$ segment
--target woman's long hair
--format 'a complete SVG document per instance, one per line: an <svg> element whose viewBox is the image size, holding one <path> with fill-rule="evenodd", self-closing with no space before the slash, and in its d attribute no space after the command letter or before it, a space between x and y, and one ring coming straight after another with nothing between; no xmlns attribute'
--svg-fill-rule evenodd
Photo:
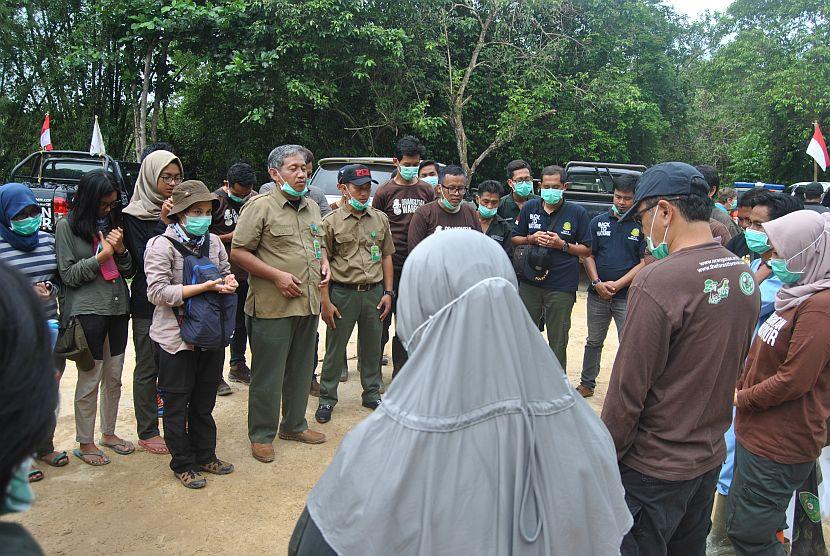
<svg viewBox="0 0 830 556"><path fill-rule="evenodd" d="M0 326L0 507L4 501L13 472L36 448L49 435L54 421L58 395L50 338L42 305L29 283L20 273L5 265L0 264Z"/></svg>
<svg viewBox="0 0 830 556"><path fill-rule="evenodd" d="M72 202L72 208L68 216L72 232L79 237L89 241L98 234L99 229L97 224L99 207L102 198L114 192L120 192L117 183L112 173L102 169L98 169L86 173L81 179ZM121 206L112 210L109 215L112 227L120 225L120 214Z"/></svg>

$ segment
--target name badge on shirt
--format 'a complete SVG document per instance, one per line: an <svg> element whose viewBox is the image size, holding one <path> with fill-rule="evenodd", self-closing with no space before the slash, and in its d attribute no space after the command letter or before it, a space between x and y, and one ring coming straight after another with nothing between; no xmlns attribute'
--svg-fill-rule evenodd
<svg viewBox="0 0 830 556"><path fill-rule="evenodd" d="M376 245L372 245L370 249L371 259L372 262L377 262L381 260L381 256L379 247Z"/></svg>
<svg viewBox="0 0 830 556"><path fill-rule="evenodd" d="M321 244L320 244L319 240L315 239L313 242L313 246L314 254L315 258L319 260L320 259L322 258Z"/></svg>

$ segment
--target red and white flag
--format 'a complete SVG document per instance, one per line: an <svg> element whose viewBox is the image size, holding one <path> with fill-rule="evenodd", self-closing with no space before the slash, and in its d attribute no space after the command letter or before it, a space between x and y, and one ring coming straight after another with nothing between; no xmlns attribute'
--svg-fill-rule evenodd
<svg viewBox="0 0 830 556"><path fill-rule="evenodd" d="M40 146L42 150L51 151L53 148L51 143L50 124L50 120L49 113L47 113L42 127L40 138Z"/></svg>
<svg viewBox="0 0 830 556"><path fill-rule="evenodd" d="M816 122L813 136L807 148L807 154L811 156L821 168L824 172L830 164L830 158L826 144L818 123Z"/></svg>

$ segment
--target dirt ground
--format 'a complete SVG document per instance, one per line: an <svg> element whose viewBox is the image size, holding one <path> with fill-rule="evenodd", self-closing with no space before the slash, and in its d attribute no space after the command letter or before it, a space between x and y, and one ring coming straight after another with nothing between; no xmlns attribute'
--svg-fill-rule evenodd
<svg viewBox="0 0 830 556"><path fill-rule="evenodd" d="M310 490L330 462L344 434L370 412L360 406L360 385L356 374L355 337L349 347L350 381L340 384L340 400L331 422L320 426L313 419L317 398L310 398L306 415L311 427L327 434L328 443L312 446L277 439L275 443L276 459L272 464L260 464L250 456L247 434L247 386L232 383L233 395L218 398L214 414L218 427L218 456L235 464L237 470L229 476L208 476L208 487L197 492L183 488L168 467L169 458L140 451L126 457L107 452L113 463L103 467L88 466L70 454L70 465L57 469L42 465L46 478L33 486L38 500L30 511L14 518L26 526L48 554L286 554L288 540ZM55 438L55 446L70 453L75 446L72 402L77 370L70 363L61 383L61 413ZM578 381L586 335L585 294L580 292L573 314L568 355L568 374L575 385ZM136 443L131 378L135 360L131 344L127 352L117 434ZM597 390L589 404L600 412L617 344L615 328L612 323L604 352ZM391 378L391 366L383 368L386 385Z"/></svg>

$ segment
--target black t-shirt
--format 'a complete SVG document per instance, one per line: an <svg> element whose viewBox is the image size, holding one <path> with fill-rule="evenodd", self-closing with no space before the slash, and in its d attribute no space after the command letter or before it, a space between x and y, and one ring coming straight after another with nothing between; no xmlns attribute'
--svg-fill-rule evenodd
<svg viewBox="0 0 830 556"><path fill-rule="evenodd" d="M133 317L148 319L152 318L155 306L148 301L146 276L144 272L144 255L148 240L157 235L163 234L167 226L159 220L142 220L124 213L123 218L124 242L133 260L136 272L130 287L131 296L130 303L130 310Z"/></svg>
<svg viewBox="0 0 830 556"><path fill-rule="evenodd" d="M523 204L514 232L515 236L527 237L538 231L553 231L570 244L578 244L591 245L588 212L581 206L566 200L555 213L549 215L544 209L542 199L533 199ZM521 281L552 291L574 292L578 289L579 275L579 260L578 256L550 248L550 269L545 279L540 281L530 280L520 276ZM529 277L533 274L527 261L525 272ZM554 228L550 229L551 220L557 221Z"/></svg>
<svg viewBox="0 0 830 556"><path fill-rule="evenodd" d="M591 247L600 281L614 281L620 279L643 259L645 252L646 244L640 226L630 219L622 223L608 211L593 218L590 223ZM615 294L615 298L626 298L628 291L627 287L620 290ZM588 292L595 294L591 286Z"/></svg>
<svg viewBox="0 0 830 556"><path fill-rule="evenodd" d="M233 232L235 230L241 210L245 203L239 203L230 198L228 192L220 188L214 192L219 199L218 207L214 212L210 232L220 236ZM237 280L247 280L249 276L248 272L230 261L231 271L235 276ZM229 255L230 255L231 245L231 241L222 241ZM255 190L251 196L256 195Z"/></svg>
<svg viewBox="0 0 830 556"><path fill-rule="evenodd" d="M744 260L748 264L761 256L748 249L744 233L740 233L729 240L725 246L728 250L738 257Z"/></svg>

